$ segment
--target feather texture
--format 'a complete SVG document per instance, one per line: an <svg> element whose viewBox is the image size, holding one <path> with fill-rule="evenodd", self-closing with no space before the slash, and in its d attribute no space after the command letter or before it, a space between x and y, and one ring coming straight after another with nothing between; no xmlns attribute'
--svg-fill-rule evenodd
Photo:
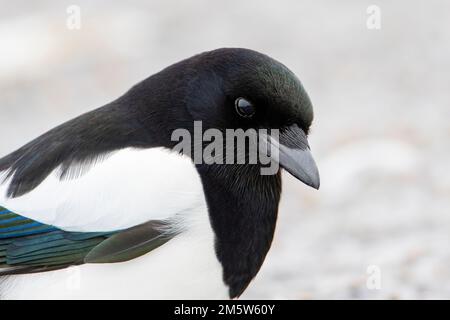
<svg viewBox="0 0 450 320"><path fill-rule="evenodd" d="M164 231L164 224L157 221L152 221L126 230L114 232L95 232L85 233L64 231L57 228L40 223L16 214L0 206L0 276L4 275L37 272L52 270L85 263L102 263L121 262L130 260L149 252L170 240L174 235Z"/></svg>
<svg viewBox="0 0 450 320"><path fill-rule="evenodd" d="M16 214L0 206L0 275L34 272L41 270L55 269L83 263L84 257L88 254L90 250L109 237L113 233L72 233L61 230L52 226L46 225Z"/></svg>
<svg viewBox="0 0 450 320"><path fill-rule="evenodd" d="M15 198L8 197L8 190L12 181L10 177L3 184L0 172L0 205L31 219L66 231L79 232L108 232L127 229L149 221L171 219L181 212L201 205L204 201L202 185L198 174L190 158L183 156L162 148L139 149L128 148L111 153L100 162L93 165L81 176L71 179L61 179L60 168L55 169L43 182L25 195Z"/></svg>

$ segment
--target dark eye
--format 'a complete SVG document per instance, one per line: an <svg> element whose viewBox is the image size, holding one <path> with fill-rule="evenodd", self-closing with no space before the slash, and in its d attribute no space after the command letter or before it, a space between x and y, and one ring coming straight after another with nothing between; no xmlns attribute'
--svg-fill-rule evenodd
<svg viewBox="0 0 450 320"><path fill-rule="evenodd" d="M255 111L255 110L252 104L247 100L243 98L237 98L235 102L235 107L238 114L243 117L251 117L254 115Z"/></svg>

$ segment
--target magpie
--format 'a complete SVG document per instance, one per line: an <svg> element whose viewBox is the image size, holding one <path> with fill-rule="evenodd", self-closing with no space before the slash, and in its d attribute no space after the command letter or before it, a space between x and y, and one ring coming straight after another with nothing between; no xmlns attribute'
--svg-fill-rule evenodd
<svg viewBox="0 0 450 320"><path fill-rule="evenodd" d="M319 189L319 173L310 151L307 138L313 119L313 106L301 82L286 66L268 56L249 49L223 48L199 54L170 66L142 81L116 100L56 127L8 155L0 159L0 299L226 299L239 297L259 271L273 240L281 192L281 173L261 175L262 163L197 163L189 153L173 151L178 142L173 139L174 130L183 129L193 134L194 122L201 121L204 129L279 129L278 143L268 139L280 155L275 158L280 167L309 186Z"/></svg>

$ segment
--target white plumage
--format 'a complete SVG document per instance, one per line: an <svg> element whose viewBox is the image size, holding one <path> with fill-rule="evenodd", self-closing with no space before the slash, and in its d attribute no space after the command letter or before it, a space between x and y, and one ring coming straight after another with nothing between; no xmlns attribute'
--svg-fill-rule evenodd
<svg viewBox="0 0 450 320"><path fill-rule="evenodd" d="M94 165L78 178L60 180L60 168L56 169L36 188L23 196L15 198L9 198L5 195L10 181L0 184L0 204L12 211L39 222L55 226L63 230L84 232L115 231L131 227L154 219L158 220L172 218L187 208L202 207L204 200L200 178L189 158L169 151L163 148L135 149L128 148L112 153L100 162Z"/></svg>
<svg viewBox="0 0 450 320"><path fill-rule="evenodd" d="M187 298L227 298L227 288L222 280L222 268L214 251L214 234L211 227L200 177L190 159L161 148L145 149L133 149L129 148L112 153L101 162L93 166L80 177L66 180L59 180L59 168L50 174L38 187L23 196L11 199L6 196L9 180L0 186L0 205L25 217L69 231L85 232L112 231L128 228L154 219L171 221L171 226L183 231L168 243L143 256L123 263L103 264L88 264L61 270L43 273L8 276L1 285L0 298L57 298Z"/></svg>

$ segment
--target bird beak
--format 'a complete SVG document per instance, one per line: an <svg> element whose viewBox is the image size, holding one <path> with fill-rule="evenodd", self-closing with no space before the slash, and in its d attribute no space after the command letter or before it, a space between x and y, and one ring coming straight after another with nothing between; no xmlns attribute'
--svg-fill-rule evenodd
<svg viewBox="0 0 450 320"><path fill-rule="evenodd" d="M275 155L280 165L292 175L307 185L316 189L319 189L320 185L320 177L318 169L310 150L309 144L305 132L296 125L293 125L280 132L279 143L270 138L272 154L273 155L273 151L278 151L278 155Z"/></svg>

